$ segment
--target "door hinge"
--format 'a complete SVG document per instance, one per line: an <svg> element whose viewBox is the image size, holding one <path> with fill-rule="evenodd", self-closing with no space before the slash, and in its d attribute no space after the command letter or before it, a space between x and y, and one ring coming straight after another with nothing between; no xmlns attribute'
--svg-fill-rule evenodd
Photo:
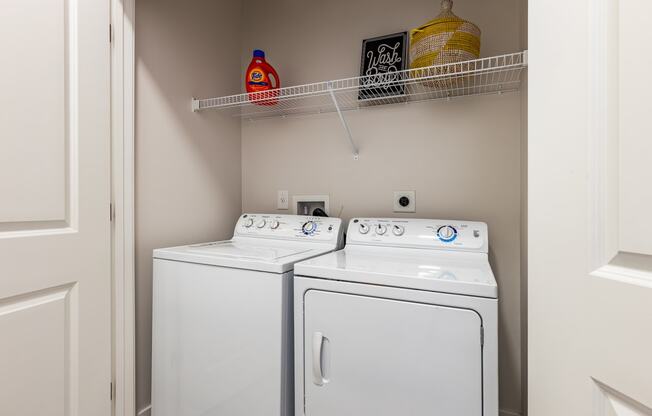
<svg viewBox="0 0 652 416"><path fill-rule="evenodd" d="M485 346L484 345L484 328L482 325L480 329L480 333L481 347Z"/></svg>
<svg viewBox="0 0 652 416"><path fill-rule="evenodd" d="M110 400L113 401L114 397L113 381L112 383L111 381L110 386Z"/></svg>
<svg viewBox="0 0 652 416"><path fill-rule="evenodd" d="M112 203L110 203L109 216L110 221L112 222L115 218L115 211Z"/></svg>
<svg viewBox="0 0 652 416"><path fill-rule="evenodd" d="M112 43L113 39L113 33L112 24L109 24L109 43Z"/></svg>

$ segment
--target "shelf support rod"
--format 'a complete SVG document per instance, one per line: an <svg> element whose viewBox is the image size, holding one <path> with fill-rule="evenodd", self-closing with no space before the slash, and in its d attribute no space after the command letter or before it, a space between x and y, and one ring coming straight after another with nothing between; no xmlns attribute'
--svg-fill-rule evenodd
<svg viewBox="0 0 652 416"><path fill-rule="evenodd" d="M354 141L352 135L351 131L345 119L338 102L333 89L332 82L328 82L328 89L334 105L340 120L345 130L351 147L353 152L354 160L359 160L359 153Z"/></svg>

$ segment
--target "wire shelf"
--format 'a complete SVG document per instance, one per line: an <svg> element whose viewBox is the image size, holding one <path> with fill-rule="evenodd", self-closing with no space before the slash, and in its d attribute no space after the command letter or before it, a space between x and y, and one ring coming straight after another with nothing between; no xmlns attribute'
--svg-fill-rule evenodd
<svg viewBox="0 0 652 416"><path fill-rule="evenodd" d="M235 114L245 119L252 120L293 115L336 112L341 116L343 111L355 110L380 105L448 99L458 97L510 92L520 89L520 74L527 65L527 51L455 63L401 71L385 74L349 78L288 87L264 92L240 94L222 97L192 100L192 111L199 111L211 109L240 109Z"/></svg>

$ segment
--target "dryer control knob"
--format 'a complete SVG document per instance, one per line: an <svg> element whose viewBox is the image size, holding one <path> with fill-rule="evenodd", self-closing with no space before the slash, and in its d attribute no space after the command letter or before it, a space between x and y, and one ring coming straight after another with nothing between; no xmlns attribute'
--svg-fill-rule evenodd
<svg viewBox="0 0 652 416"><path fill-rule="evenodd" d="M382 224L378 224L376 227L376 234L379 235L383 235L386 233L387 229L387 227L386 226Z"/></svg>
<svg viewBox="0 0 652 416"><path fill-rule="evenodd" d="M398 225L394 225L392 228L392 233L396 236L401 236L404 234L405 230L403 226Z"/></svg>
<svg viewBox="0 0 652 416"><path fill-rule="evenodd" d="M369 231L369 227L368 225L364 223L360 223L359 228L359 233L362 234L367 234Z"/></svg>
<svg viewBox="0 0 652 416"><path fill-rule="evenodd" d="M454 227L449 225L444 225L446 226L441 226L437 231L437 235L441 241L446 242L451 242L456 239L457 235L457 231Z"/></svg>
<svg viewBox="0 0 652 416"><path fill-rule="evenodd" d="M263 228L266 224L266 220L264 219L260 219L262 220L259 220L257 224L256 223L257 228Z"/></svg>
<svg viewBox="0 0 652 416"><path fill-rule="evenodd" d="M254 220L251 218L249 218L245 220L244 225L246 228L250 228L254 223Z"/></svg>
<svg viewBox="0 0 652 416"><path fill-rule="evenodd" d="M273 220L270 225L270 228L273 229L277 229L280 225L279 221L275 220Z"/></svg>
<svg viewBox="0 0 652 416"><path fill-rule="evenodd" d="M317 224L313 221L308 221L302 225L302 230L305 235L310 235L314 233L317 229Z"/></svg>

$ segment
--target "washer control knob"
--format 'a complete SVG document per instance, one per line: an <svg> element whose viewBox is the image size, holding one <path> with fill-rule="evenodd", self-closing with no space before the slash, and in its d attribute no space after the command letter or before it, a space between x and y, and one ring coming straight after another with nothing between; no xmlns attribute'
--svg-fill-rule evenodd
<svg viewBox="0 0 652 416"><path fill-rule="evenodd" d="M275 230L276 229L280 226L280 224L278 220L273 220L270 224L270 228Z"/></svg>
<svg viewBox="0 0 652 416"><path fill-rule="evenodd" d="M369 231L369 227L368 225L364 223L360 223L359 228L359 233L365 235L363 234L367 234Z"/></svg>
<svg viewBox="0 0 652 416"><path fill-rule="evenodd" d="M379 235L383 235L386 233L387 229L387 227L386 226L382 224L378 224L376 227L376 234Z"/></svg>
<svg viewBox="0 0 652 416"><path fill-rule="evenodd" d="M302 228L302 232L306 235L310 235L314 233L317 229L317 224L313 221L308 221L303 224Z"/></svg>
<svg viewBox="0 0 652 416"><path fill-rule="evenodd" d="M244 225L246 228L250 228L254 223L254 220L251 218L249 218L245 220Z"/></svg>
<svg viewBox="0 0 652 416"><path fill-rule="evenodd" d="M392 228L392 233L396 236L401 236L404 234L405 230L403 226L398 225L394 225Z"/></svg>
<svg viewBox="0 0 652 416"><path fill-rule="evenodd" d="M437 235L441 241L446 242L451 242L456 239L457 235L457 231L454 227L449 225L444 225L446 226L441 226L437 231Z"/></svg>
<svg viewBox="0 0 652 416"><path fill-rule="evenodd" d="M259 220L257 224L256 223L257 228L263 228L266 224L266 220L264 219L260 219L262 220Z"/></svg>

